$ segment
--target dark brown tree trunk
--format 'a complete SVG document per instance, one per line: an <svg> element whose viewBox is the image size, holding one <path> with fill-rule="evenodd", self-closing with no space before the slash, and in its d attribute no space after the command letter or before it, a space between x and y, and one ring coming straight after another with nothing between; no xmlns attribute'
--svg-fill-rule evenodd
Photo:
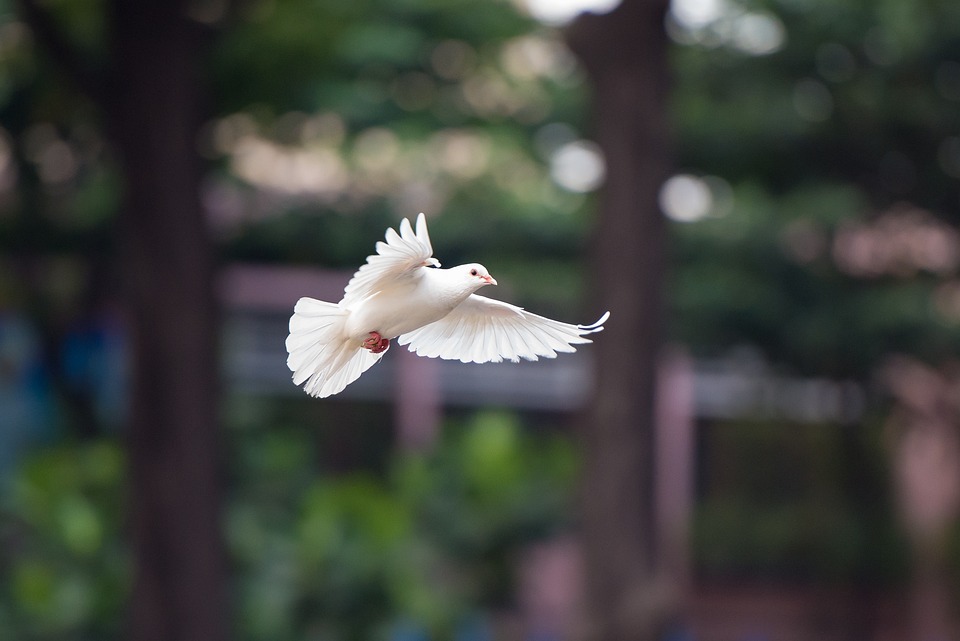
<svg viewBox="0 0 960 641"><path fill-rule="evenodd" d="M221 492L219 476L217 314L214 293L214 252L203 218L199 194L201 168L196 150L196 135L202 113L200 68L203 40L199 26L185 16L183 3L167 0L117 1L112 4L112 72L109 76L105 104L108 129L117 149L125 182L118 239L132 345L132 399L128 437L135 572L129 636L136 641L220 641L226 638L225 567L219 520Z"/></svg>
<svg viewBox="0 0 960 641"><path fill-rule="evenodd" d="M656 639L665 600L654 577L652 499L655 371L662 341L661 325L666 234L665 223L658 206L658 192L671 166L671 147L666 111L668 85L667 44L663 23L667 0L624 0L617 9L607 15L582 15L567 31L568 42L585 67L593 87L593 124L595 137L607 161L607 179L601 195L597 228L592 251L592 292L613 314L604 334L597 339L597 392L584 420L585 467L582 480L582 531L586 578L588 623L584 637L599 641L642 641Z"/></svg>
<svg viewBox="0 0 960 641"><path fill-rule="evenodd" d="M221 641L227 638L225 562L219 519L221 492L219 472L218 409L217 307L214 295L214 250L205 227L199 193L201 167L195 144L202 115L202 56L205 37L201 26L188 17L189 0L115 0L108 4L109 68L105 72L79 54L59 25L38 0L18 0L19 10L38 41L76 89L100 107L105 129L115 149L124 186L117 243L132 350L131 402L128 439L134 568L134 579L129 636L136 641Z"/></svg>

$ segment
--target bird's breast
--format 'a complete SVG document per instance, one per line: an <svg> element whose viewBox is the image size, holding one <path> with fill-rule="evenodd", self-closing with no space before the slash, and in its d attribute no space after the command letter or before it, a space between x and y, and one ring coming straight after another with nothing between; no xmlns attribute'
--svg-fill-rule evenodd
<svg viewBox="0 0 960 641"><path fill-rule="evenodd" d="M414 330L441 319L449 313L455 305L418 294L417 290L394 292L381 291L366 299L352 309L346 325L347 334L352 338L362 340L371 332L376 331L386 338L391 339Z"/></svg>

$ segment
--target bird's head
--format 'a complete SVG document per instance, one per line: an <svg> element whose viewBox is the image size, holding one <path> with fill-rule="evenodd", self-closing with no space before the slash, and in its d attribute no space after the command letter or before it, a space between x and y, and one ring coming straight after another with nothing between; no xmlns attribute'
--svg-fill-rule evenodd
<svg viewBox="0 0 960 641"><path fill-rule="evenodd" d="M464 279L476 289L486 285L497 285L497 281L492 277L484 266L476 263L460 265L457 269L462 275Z"/></svg>

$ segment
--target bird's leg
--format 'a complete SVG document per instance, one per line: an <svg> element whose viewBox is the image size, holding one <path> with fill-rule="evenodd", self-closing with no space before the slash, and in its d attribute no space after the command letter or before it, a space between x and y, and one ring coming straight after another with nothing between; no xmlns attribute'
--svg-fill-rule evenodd
<svg viewBox="0 0 960 641"><path fill-rule="evenodd" d="M384 352L389 346L390 340L382 337L378 332L374 331L369 333L369 338L363 341L362 347L371 351L372 353L377 354Z"/></svg>

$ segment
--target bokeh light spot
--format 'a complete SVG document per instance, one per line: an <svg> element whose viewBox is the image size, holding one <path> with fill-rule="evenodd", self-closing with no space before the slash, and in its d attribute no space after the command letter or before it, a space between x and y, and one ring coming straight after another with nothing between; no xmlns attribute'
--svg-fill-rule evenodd
<svg viewBox="0 0 960 641"><path fill-rule="evenodd" d="M601 185L606 175L606 165L599 147L594 143L583 140L580 140L561 145L550 158L550 174L555 183L566 190L577 193L583 193L593 191Z"/></svg>
<svg viewBox="0 0 960 641"><path fill-rule="evenodd" d="M620 4L620 0L521 0L519 3L521 7L526 9L532 17L546 24L557 25L565 24L582 13L587 12L602 14L613 10Z"/></svg>
<svg viewBox="0 0 960 641"><path fill-rule="evenodd" d="M700 178L687 174L678 174L668 179L661 188L659 195L659 203L662 211L670 219L679 222L694 222L702 219L711 213L713 205L713 199L711 191L707 183Z"/></svg>

